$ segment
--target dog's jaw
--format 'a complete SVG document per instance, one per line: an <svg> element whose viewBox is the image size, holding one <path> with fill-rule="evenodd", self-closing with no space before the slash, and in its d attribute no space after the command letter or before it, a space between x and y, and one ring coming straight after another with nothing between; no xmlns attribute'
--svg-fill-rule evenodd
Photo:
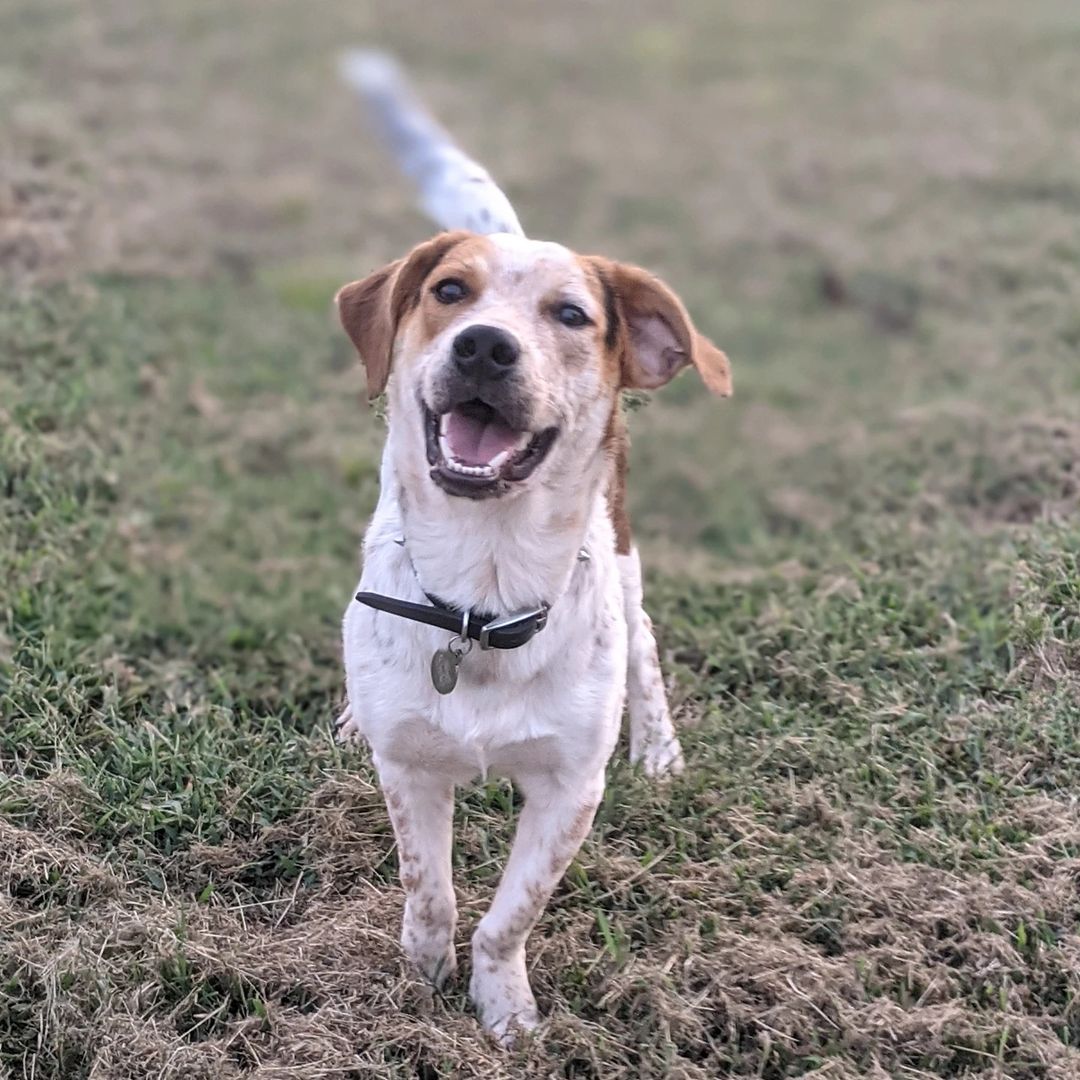
<svg viewBox="0 0 1080 1080"><path fill-rule="evenodd" d="M546 427L535 433L528 430L517 432L507 429L505 434L485 448L483 435L455 432L453 422L460 419L471 406L473 415L479 412L480 402L464 402L457 412L451 410L438 414L421 401L420 406L424 430L425 451L432 481L448 495L477 500L496 498L506 495L525 484L547 457L559 434L558 426ZM477 445L468 453L461 447L468 434Z"/></svg>

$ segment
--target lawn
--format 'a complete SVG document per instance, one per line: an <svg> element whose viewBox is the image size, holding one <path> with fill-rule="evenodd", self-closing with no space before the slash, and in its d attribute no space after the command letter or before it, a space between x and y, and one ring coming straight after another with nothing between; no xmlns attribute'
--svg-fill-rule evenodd
<svg viewBox="0 0 1080 1080"><path fill-rule="evenodd" d="M112 0L0 0L0 890L0 1079L54 1080L519 1077L990 1078L1068 1080L1080 1075L1080 116L1080 9L1068 0L941 2L587 3L433 5L185 0L167 8ZM717 404L687 376L632 413L632 512L689 768L659 788L616 757L596 826L531 939L532 980L548 1022L510 1053L484 1037L467 1004L467 937L489 899L512 832L514 793L498 780L460 792L454 845L465 975L435 995L403 963L396 943L401 906L392 836L366 756L334 746L329 728L343 697L337 626L357 575L359 538L376 496L381 420L363 404L363 375L329 308L335 286L397 256L428 231L333 73L337 49L374 41L399 51L446 122L505 185L531 234L648 265L669 280L734 364L736 397Z"/></svg>

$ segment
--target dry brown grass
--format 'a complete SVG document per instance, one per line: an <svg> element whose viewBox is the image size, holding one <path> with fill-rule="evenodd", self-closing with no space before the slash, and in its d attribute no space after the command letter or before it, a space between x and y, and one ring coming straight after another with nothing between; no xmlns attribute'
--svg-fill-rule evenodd
<svg viewBox="0 0 1080 1080"><path fill-rule="evenodd" d="M812 1061L828 1048L816 1077L994 1074L994 1049L1038 1076L1068 1080L1080 1062L1041 1013L1048 1001L1069 997L1053 1023L1076 1027L1077 945L1045 951L1037 980L1019 974L1042 948L1044 928L1073 921L1080 860L1060 856L1080 843L1080 818L1046 797L1029 799L1019 823L1037 824L1041 839L1019 851L1002 875L988 876L899 863L849 818L837 818L826 798L806 792L796 814L840 835L829 860L806 859L781 893L762 893L750 904L723 859L644 879L614 851L588 851L595 883L612 887L617 911L635 877L657 906L685 913L617 968L591 965L589 1008L574 1017L551 977L590 934L587 912L570 912L556 933L544 933L534 948L534 980L554 1019L512 1058L486 1041L463 1009L461 987L437 997L403 967L395 940L401 905L396 890L371 876L386 847L378 801L372 788L327 781L288 825L266 831L255 844L192 848L172 870L181 892L148 888L118 875L113 855L93 857L63 826L86 794L71 778L54 777L41 794L54 826L29 830L1 823L4 959L26 978L39 1022L67 1046L94 1045L92 1077L256 1077L437 1076L452 1062L454 1076L570 1075L711 1077L717 1060L755 1063L754 1075L789 1075L784 1062ZM318 888L287 887L272 899L183 901L183 881L228 880L269 845L304 847ZM744 850L768 850L778 838L749 818L737 841ZM76 905L34 902L42 881L60 881ZM649 1056L652 1041L677 1053L667 1066ZM475 911L481 895L466 884L460 895L465 911ZM965 1005L988 996L999 1004L992 1013Z"/></svg>
<svg viewBox="0 0 1080 1080"><path fill-rule="evenodd" d="M454 1076L597 1075L713 1077L709 1062L737 1055L757 1063L757 1075L787 1075L783 1062L813 1059L827 1045L838 1058L806 1076L977 1074L994 1047L1054 1080L1076 1076L1080 1054L1064 1046L1040 1010L1077 987L1077 945L1047 953L1037 979L1011 979L1041 947L1043 928L1075 919L1079 860L1059 854L1079 846L1080 819L1050 799L1031 798L1021 812L1042 834L994 878L898 862L862 827L834 815L827 800L807 792L797 814L840 834L831 858L805 860L782 893L764 893L748 905L729 866L720 860L642 879L613 852L589 851L595 881L622 893L636 876L655 904L698 915L669 925L617 970L590 972L593 999L584 1017L569 1014L551 975L589 934L589 917L580 911L536 943L533 963L539 993L556 1017L513 1058L486 1042L462 1008L460 986L443 1000L404 969L395 940L401 905L395 889L372 879L373 861L384 858L385 828L373 789L328 781L288 825L265 831L256 844L192 848L173 869L179 883L213 877L225 882L269 845L301 846L320 886L287 888L271 900L183 902L181 894L140 886L117 873L114 856L90 856L78 836L64 833L86 793L71 778L55 777L40 795L53 827L26 829L0 823L5 904L0 915L5 960L28 978L40 1021L69 1046L94 1045L93 1077L256 1077L435 1076L452 1060ZM59 881L78 905L34 902L42 881ZM738 845L766 850L778 839L749 819ZM678 1051L670 1071L647 1056L649 1039ZM964 1005L989 995L1001 1009L984 1013ZM460 898L466 911L475 910L480 894L466 885ZM1080 1025L1072 1003L1054 1021Z"/></svg>

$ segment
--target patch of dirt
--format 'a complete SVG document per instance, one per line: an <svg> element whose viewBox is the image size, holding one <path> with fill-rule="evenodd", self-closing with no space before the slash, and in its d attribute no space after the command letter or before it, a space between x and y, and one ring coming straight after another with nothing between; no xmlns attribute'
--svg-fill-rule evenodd
<svg viewBox="0 0 1080 1080"><path fill-rule="evenodd" d="M89 214L88 191L75 162L62 160L71 137L67 118L46 110L17 105L10 113L6 132L0 121L0 268L5 276L21 281L65 275L76 264Z"/></svg>
<svg viewBox="0 0 1080 1080"><path fill-rule="evenodd" d="M975 524L1025 524L1040 520L1064 519L1075 513L1080 504L1080 422L1049 416L1027 416L1010 425L999 424L978 434L971 452L952 480L945 485L945 495L951 506L969 514Z"/></svg>

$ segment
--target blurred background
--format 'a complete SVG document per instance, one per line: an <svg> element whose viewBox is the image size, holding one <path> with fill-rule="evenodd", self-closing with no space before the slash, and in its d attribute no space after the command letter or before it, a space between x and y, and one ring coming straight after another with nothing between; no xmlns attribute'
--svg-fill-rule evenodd
<svg viewBox="0 0 1080 1080"><path fill-rule="evenodd" d="M540 997L567 1019L565 1059L601 1061L606 1076L647 1074L587 1024L617 1025L626 1046L650 1040L688 1076L745 1075L901 1075L1076 1075L1074 912L1062 883L1076 840L1077 568L1080 428L1080 8L1073 0L731 2L562 0L538 4L248 0L0 0L0 806L9 817L10 930L33 914L44 928L0 956L0 1076L39 1054L38 1075L138 1075L146 1060L221 1076L254 995L273 1016L261 1054L294 1065L281 1026L349 993L369 1016L383 991L321 971L297 1003L249 956L240 999L174 934L175 898L236 941L236 909L271 928L283 903L294 926L314 925L365 880L393 880L389 841L363 760L343 759L324 734L340 693L337 623L356 576L361 528L375 500L382 424L363 402L363 374L330 309L335 288L400 255L432 231L335 72L343 48L374 45L399 55L435 114L507 191L530 235L645 265L668 280L734 365L735 398L717 403L688 374L633 413L631 498L674 699L688 734L691 775L665 800L618 765L585 878L571 878L550 926L588 933L604 960L563 971L571 947L552 945ZM106 940L126 888L151 943L116 963L110 995L69 983L42 958L78 949L64 906L84 904L90 944ZM498 859L508 796L484 790L467 801L460 859L474 869L463 902L476 904ZM423 1024L393 1060L456 1061L460 1076L497 1068L475 1044L449 1049ZM357 931L354 967L396 971L391 939ZM808 971L814 1002L751 965L779 941L773 969ZM722 960L706 981L666 962L687 943ZM924 925L905 900L940 888L957 902ZM869 927L891 920L906 960L884 961ZM659 851L678 852L650 876L651 899L632 892L635 869ZM965 943L950 979L937 981L941 934ZM438 1023L468 1041L460 1001ZM344 1019L328 1016L318 1043L330 1054ZM675 1006L692 997L712 1020L691 1023ZM870 875L886 898L843 890ZM1002 950L982 955L970 941L999 933ZM983 903L998 930L965 921ZM265 932L275 956L300 947ZM708 931L697 906L727 914ZM820 1035L823 1009L841 1034Z"/></svg>
<svg viewBox="0 0 1080 1080"><path fill-rule="evenodd" d="M350 394L360 383L329 350L322 318L335 285L394 258L431 230L334 72L343 45L376 42L401 56L439 117L507 189L530 234L645 264L668 279L735 363L738 397L730 406L704 402L687 378L637 423L635 515L644 535L727 554L791 532L827 531L849 512L853 472L880 509L915 489L925 513L964 506L975 515L1027 515L1064 494L1052 464L1058 438L1027 414L1078 390L1077 325L1069 290L1077 275L1077 145L1070 133L1078 30L1068 3L1038 3L1019 21L1007 4L983 4L975 21L961 3L752 5L573 2L553 6L324 3L316 11L290 3L182 3L161 10L122 2L9 4L5 23L6 179L0 237L5 267L40 278L84 273L190 280L219 276L239 290L253 283L276 294L282 310L320 316L306 346L275 356L286 413L300 383L324 402L321 425L334 431L319 465L341 472L372 422L353 401L315 387L324 375ZM234 433L244 415L283 445L291 421L249 397L225 406ZM217 380L246 378L239 361L220 365L177 364L162 374L214 392Z"/></svg>

